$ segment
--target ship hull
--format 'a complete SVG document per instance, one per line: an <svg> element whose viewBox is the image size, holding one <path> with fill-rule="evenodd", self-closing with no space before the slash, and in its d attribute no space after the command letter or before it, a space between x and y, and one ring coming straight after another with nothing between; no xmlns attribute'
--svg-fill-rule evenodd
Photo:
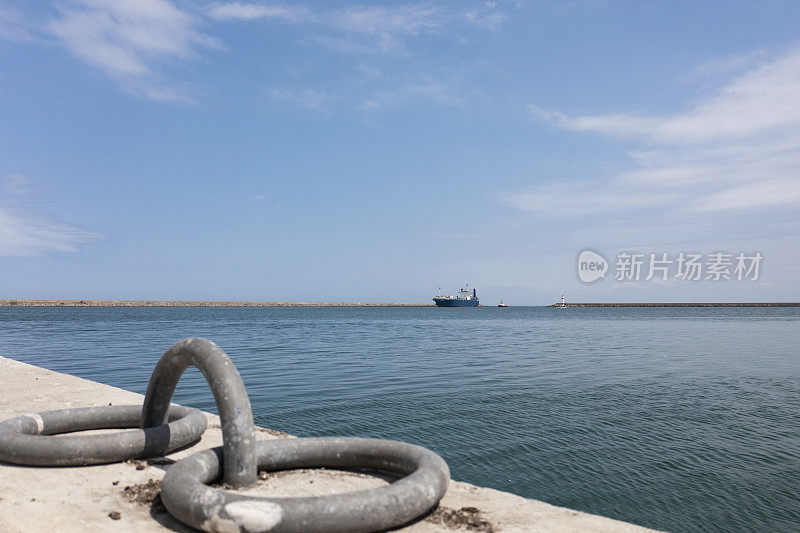
<svg viewBox="0 0 800 533"><path fill-rule="evenodd" d="M479 301L476 299L456 299L434 298L433 300L437 306L442 307L475 307L479 306Z"/></svg>

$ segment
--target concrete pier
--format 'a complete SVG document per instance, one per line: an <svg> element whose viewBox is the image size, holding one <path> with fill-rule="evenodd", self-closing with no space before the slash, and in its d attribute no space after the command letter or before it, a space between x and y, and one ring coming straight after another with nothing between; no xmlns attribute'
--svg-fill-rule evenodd
<svg viewBox="0 0 800 533"><path fill-rule="evenodd" d="M697 302L662 302L618 303L594 303L590 302L584 303L564 303L559 302L546 306L553 308L582 307L800 307L800 302Z"/></svg>
<svg viewBox="0 0 800 533"><path fill-rule="evenodd" d="M266 301L208 301L148 300L140 301L118 300L48 300L0 299L0 307L433 307L434 303L393 303L389 302L381 303L359 302L288 302Z"/></svg>
<svg viewBox="0 0 800 533"><path fill-rule="evenodd" d="M72 531L190 531L165 511L158 498L160 480L171 462L202 449L220 445L222 440L218 417L207 412L209 427L200 441L187 449L153 460L83 467L27 467L0 463L0 532ZM402 529L409 532L449 532L458 531L491 532L636 532L653 531L630 524L555 506L495 490L453 481L438 508L422 519ZM114 404L141 404L144 396L124 390L0 357L0 421L19 415L57 409ZM382 478L365 474L332 470L314 469L260 474L259 484L246 493L277 497L309 496L368 489L387 483ZM257 428L257 439L293 438L288 435L269 429Z"/></svg>

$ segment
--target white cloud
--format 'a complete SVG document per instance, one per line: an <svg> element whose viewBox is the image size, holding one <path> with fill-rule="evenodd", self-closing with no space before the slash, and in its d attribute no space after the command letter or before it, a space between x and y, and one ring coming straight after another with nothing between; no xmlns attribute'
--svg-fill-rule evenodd
<svg viewBox="0 0 800 533"><path fill-rule="evenodd" d="M392 7L376 6L355 6L332 12L327 18L329 26L352 36L345 39L337 38L316 39L323 44L330 43L333 49L340 51L351 51L363 53L395 53L404 50L404 39L436 31L444 24L445 14L441 9L427 4L406 4ZM361 36L361 42L353 40L355 36Z"/></svg>
<svg viewBox="0 0 800 533"><path fill-rule="evenodd" d="M2 192L0 198L4 199L17 198L23 197L32 194L34 186L34 181L26 176L19 174L9 174L0 180L0 192Z"/></svg>
<svg viewBox="0 0 800 533"><path fill-rule="evenodd" d="M0 207L0 256L34 256L52 252L77 252L79 245L96 237L96 236L79 228L24 214Z"/></svg>
<svg viewBox="0 0 800 533"><path fill-rule="evenodd" d="M791 179L771 179L755 183L750 183L722 190L693 203L694 208L701 211L719 211L746 208L750 209L757 208L769 208L788 205L800 206L800 173L796 173ZM800 165L800 158L795 162Z"/></svg>
<svg viewBox="0 0 800 533"><path fill-rule="evenodd" d="M308 8L296 6L289 6L282 4L266 4L239 2L233 2L231 3L221 3L213 4L209 9L209 16L214 19L221 20L249 20L270 19L283 20L291 22L299 22L309 20L312 18L311 12Z"/></svg>
<svg viewBox="0 0 800 533"><path fill-rule="evenodd" d="M571 131L595 133L617 139L628 139L640 145L628 153L640 168L619 174L609 180L593 182L589 196L580 191L568 190L554 191L552 185L541 185L520 193L504 195L503 199L512 206L529 211L556 211L556 205L566 213L602 211L606 202L633 207L647 206L689 212L731 212L744 209L787 208L800 207L800 121L800 47L751 68L728 82L685 112L660 116L627 113L570 116L561 112L551 112L532 105L527 108L534 118ZM758 53L728 63L720 60L719 74L763 55Z"/></svg>
<svg viewBox="0 0 800 533"><path fill-rule="evenodd" d="M431 77L424 77L420 81L406 84L397 89L378 91L363 101L359 107L363 110L371 111L404 106L411 103L432 102L439 105L459 107L465 105L465 100L456 94L448 84Z"/></svg>
<svg viewBox="0 0 800 533"><path fill-rule="evenodd" d="M502 25L505 19L505 15L501 13L497 13L481 14L474 11L465 13L465 18L473 24L492 30L498 30Z"/></svg>
<svg viewBox="0 0 800 533"><path fill-rule="evenodd" d="M348 37L334 37L325 35L315 37L311 40L333 51L341 53L354 53L367 55L383 53L387 51L375 46L370 43L363 43Z"/></svg>
<svg viewBox="0 0 800 533"><path fill-rule="evenodd" d="M446 83L429 76L424 76L412 82L407 83L393 89L374 89L366 99L359 96L366 90L361 84L355 95L349 86L342 86L329 92L305 87L274 87L265 92L271 99L289 103L306 110L327 113L334 102L370 112L397 108L423 105L432 103L441 106L460 107L466 105L466 100L455 92L451 86ZM372 77L380 77L380 71L368 70L365 74Z"/></svg>
<svg viewBox="0 0 800 533"><path fill-rule="evenodd" d="M464 17L466 21L474 25L490 30L496 31L501 27L506 18L505 14L498 10L498 2L489 1L480 6L469 10L464 13Z"/></svg>
<svg viewBox="0 0 800 533"><path fill-rule="evenodd" d="M443 31L464 23L496 30L505 18L496 2L485 2L465 12L445 9L429 2L409 3L389 6L377 4L367 5L355 5L341 9L321 10L313 12L307 8L276 3L227 2L213 4L209 10L209 17L220 20L282 20L299 23L314 23L319 34L304 40L321 44L335 51L345 53L373 54L377 53L392 54L405 51L405 42L412 38Z"/></svg>
<svg viewBox="0 0 800 533"><path fill-rule="evenodd" d="M714 79L730 75L737 75L758 65L768 59L768 55L766 50L758 50L738 55L734 55L715 59L699 65L694 68L694 73L703 76L708 76Z"/></svg>
<svg viewBox="0 0 800 533"><path fill-rule="evenodd" d="M772 135L798 131L800 127L800 47L781 57L748 71L720 89L712 96L699 103L687 112L665 116L651 116L625 113L602 115L586 115L571 117L561 113L548 113L534 107L529 108L537 118L548 121L566 129L641 140L655 145L680 145L737 140L768 134Z"/></svg>
<svg viewBox="0 0 800 533"><path fill-rule="evenodd" d="M273 3L268 4L264 3L229 2L212 4L209 9L209 16L214 19L243 20L279 19L295 22L304 22L313 21L349 33L358 33L385 37L397 35L416 35L435 30L443 24L447 14L441 9L428 3L406 4L392 6L370 5L359 5L315 14L305 7Z"/></svg>
<svg viewBox="0 0 800 533"><path fill-rule="evenodd" d="M293 89L287 88L273 88L267 91L270 97L277 100L287 101L301 108L309 110L324 111L327 104L337 99L337 98L327 93L308 88L297 88Z"/></svg>
<svg viewBox="0 0 800 533"><path fill-rule="evenodd" d="M10 175L0 180L0 256L34 256L52 252L77 252L80 244L98 238L95 234L71 225L53 221L35 208L35 182L21 175Z"/></svg>
<svg viewBox="0 0 800 533"><path fill-rule="evenodd" d="M186 101L190 99L184 90L164 81L158 70L161 65L170 60L184 60L196 57L198 48L219 46L218 41L201 33L198 29L200 22L196 17L179 9L166 0L117 0L110 2L99 0L75 0L59 8L59 17L49 23L48 29L73 55L102 70L108 75L118 81L123 88L141 97L166 101Z"/></svg>
<svg viewBox="0 0 800 533"><path fill-rule="evenodd" d="M471 2L465 7L441 7L433 2L413 2L391 5L364 3L341 8L323 6L311 8L290 3L259 1L218 1L199 6L173 0L62 0L45 9L21 2L17 5L0 5L0 39L48 44L55 39L77 58L99 69L118 83L121 88L139 97L159 101L192 102L193 86L170 79L169 70L174 64L197 59L206 49L223 47L222 43L207 33L205 26L211 21L281 21L296 24L307 34L300 37L299 42L316 43L338 52L369 55L382 54L405 55L409 53L408 44L427 35L442 34L467 26L497 27L504 17L503 10L514 2ZM401 90L373 92L374 98L363 106L386 107L390 101L413 100L402 94L429 93L436 101L449 105L459 105L459 100L428 84L409 84ZM312 94L307 94L305 107L320 108Z"/></svg>
<svg viewBox="0 0 800 533"><path fill-rule="evenodd" d="M417 35L423 32L434 30L442 24L442 11L438 8L425 4L407 4L393 7L373 6L355 6L334 12L331 18L331 24L349 32L367 33L372 35L399 34Z"/></svg>
<svg viewBox="0 0 800 533"><path fill-rule="evenodd" d="M604 212L615 212L623 208L642 208L663 205L676 199L675 193L639 191L631 192L615 187L602 187L589 183L574 182L567 184L549 184L527 191L501 195L501 200L513 207L525 211L545 213L552 216L570 216Z"/></svg>
<svg viewBox="0 0 800 533"><path fill-rule="evenodd" d="M0 5L0 38L13 41L22 42L35 42L37 39L31 30L33 23L25 12L22 10L10 5Z"/></svg>

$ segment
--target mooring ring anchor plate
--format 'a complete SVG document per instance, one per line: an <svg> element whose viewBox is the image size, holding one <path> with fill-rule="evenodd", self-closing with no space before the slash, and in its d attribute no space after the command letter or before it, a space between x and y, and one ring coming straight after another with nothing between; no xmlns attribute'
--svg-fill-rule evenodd
<svg viewBox="0 0 800 533"><path fill-rule="evenodd" d="M220 477L222 452L220 447L196 453L171 465L162 482L161 499L169 512L183 523L210 532L232 531L309 532L364 532L381 530L406 524L433 508L445 494L449 481L449 469L442 458L428 449L406 443L375 439L325 437L321 438L279 439L257 442L256 449L259 468L270 471L300 468L361 468L394 473L403 477L390 484L376 489L316 497L290 498L263 498L215 489L207 485Z"/></svg>
<svg viewBox="0 0 800 533"><path fill-rule="evenodd" d="M142 418L142 405L121 405L117 406L100 406L49 411L19 416L0 422L0 461L24 465L47 466L71 466L120 462L131 458L159 456L198 440L206 429L207 421L205 415L197 409L174 405L170 406L168 424L147 428L100 434L80 435L58 435L62 433L101 429L139 428Z"/></svg>

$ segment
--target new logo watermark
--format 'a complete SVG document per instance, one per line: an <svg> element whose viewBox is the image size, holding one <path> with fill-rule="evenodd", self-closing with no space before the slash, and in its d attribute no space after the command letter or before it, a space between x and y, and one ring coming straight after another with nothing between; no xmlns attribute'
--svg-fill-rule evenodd
<svg viewBox="0 0 800 533"><path fill-rule="evenodd" d="M616 257L614 280L619 281L643 281L657 280L666 281L670 279L685 281L719 281L724 280L747 281L755 281L759 280L761 264L764 258L760 252L746 253L742 252L736 253L717 252L706 254L682 252L675 255L664 253L648 253L620 252ZM588 249L580 252L577 263L578 277L583 283L591 283L604 278L610 264L600 253Z"/></svg>
<svg viewBox="0 0 800 533"><path fill-rule="evenodd" d="M600 254L592 250L583 250L578 257L578 274L581 281L585 283L591 283L600 279L604 278L609 266L608 261Z"/></svg>

